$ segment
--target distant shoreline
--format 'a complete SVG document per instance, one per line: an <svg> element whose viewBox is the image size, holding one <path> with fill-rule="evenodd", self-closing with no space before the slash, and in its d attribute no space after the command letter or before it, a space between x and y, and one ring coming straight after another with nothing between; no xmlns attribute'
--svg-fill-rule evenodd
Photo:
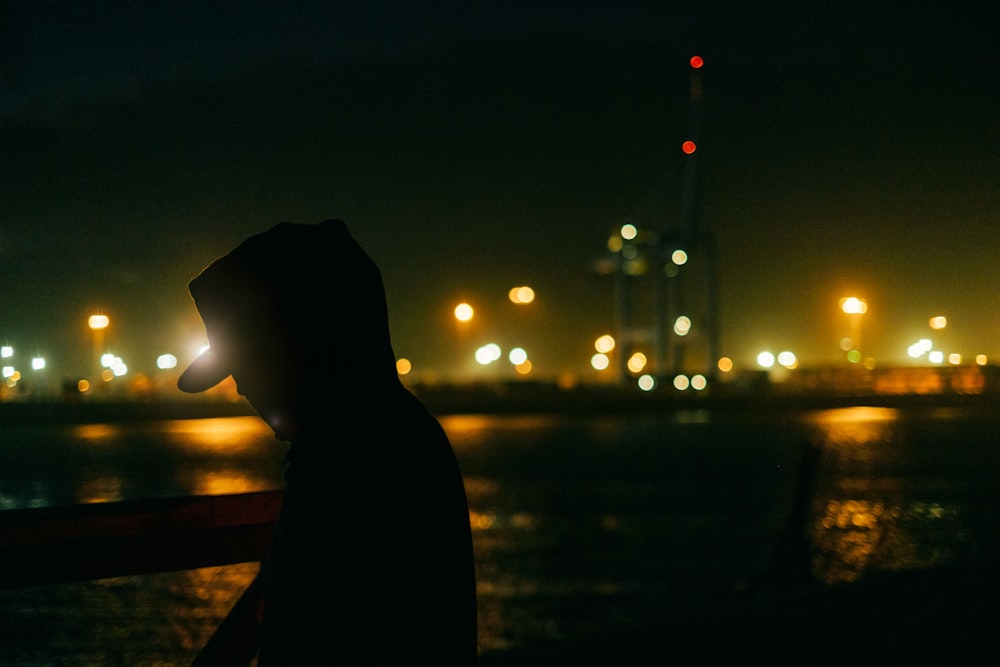
<svg viewBox="0 0 1000 667"><path fill-rule="evenodd" d="M847 394L810 392L806 393L746 392L719 395L672 392L642 392L614 387L581 387L564 389L549 385L489 385L409 387L434 414L560 414L581 416L595 414L651 414L690 410L767 413L862 406L908 409L954 408L1000 409L1000 393L965 394L953 393L882 395L870 393ZM213 399L108 400L82 401L0 401L0 424L88 423L254 416L255 412L247 402Z"/></svg>

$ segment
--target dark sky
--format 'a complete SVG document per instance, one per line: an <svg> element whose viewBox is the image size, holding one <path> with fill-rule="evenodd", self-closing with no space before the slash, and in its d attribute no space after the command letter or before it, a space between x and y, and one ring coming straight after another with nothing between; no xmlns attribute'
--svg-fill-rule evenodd
<svg viewBox="0 0 1000 667"><path fill-rule="evenodd" d="M678 225L691 54L705 57L698 159L699 221L716 237L722 353L749 365L759 350L795 350L804 365L837 361L845 323L836 301L852 292L869 300L864 347L882 363L904 361L908 344L930 335L927 318L944 313L950 324L938 341L944 350L1000 357L998 182L1000 95L996 3L825 3L516 3L416 3L238 2L78 2L7 0L0 4L0 336L18 349L47 355L53 373L77 374L89 342L85 315L100 308L113 318L110 340L133 370L150 372L156 355L167 350L188 359L203 339L185 284L203 265L276 222L343 218L384 271L396 351L423 371L446 375L474 370L472 350L489 340L526 347L541 379L569 372L588 380L593 339L614 328L613 280L594 271L612 231L627 219L654 230ZM458 332L450 311L461 298L478 307L470 330ZM526 310L509 304L508 289L531 284L539 298Z"/></svg>

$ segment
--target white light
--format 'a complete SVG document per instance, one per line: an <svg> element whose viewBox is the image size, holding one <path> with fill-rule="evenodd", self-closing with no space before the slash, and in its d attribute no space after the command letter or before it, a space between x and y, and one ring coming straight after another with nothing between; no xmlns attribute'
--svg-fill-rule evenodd
<svg viewBox="0 0 1000 667"><path fill-rule="evenodd" d="M12 366L3 366L2 371L2 377L8 379L14 376L15 372L15 368Z"/></svg>
<svg viewBox="0 0 1000 667"><path fill-rule="evenodd" d="M45 368L46 362L44 358L40 357L36 357L32 359L31 363L33 370L41 370Z"/></svg>
<svg viewBox="0 0 1000 667"><path fill-rule="evenodd" d="M605 354L613 350L615 346L615 340L611 335L605 334L596 339L594 347L597 351Z"/></svg>
<svg viewBox="0 0 1000 667"><path fill-rule="evenodd" d="M475 355L476 361L482 365L487 365L499 359L502 354L501 348L492 342L477 349Z"/></svg>
<svg viewBox="0 0 1000 667"><path fill-rule="evenodd" d="M757 356L757 361L758 365L764 368L772 368L775 362L775 357L771 352L767 351L762 351Z"/></svg>
<svg viewBox="0 0 1000 667"><path fill-rule="evenodd" d="M607 369L609 367L610 363L609 357L605 354L601 353L596 353L591 358L591 366L596 370L602 371Z"/></svg>
<svg viewBox="0 0 1000 667"><path fill-rule="evenodd" d="M939 364L943 362L944 358L943 352L935 350L931 350L928 355L928 360L932 363Z"/></svg>
<svg viewBox="0 0 1000 667"><path fill-rule="evenodd" d="M13 347L8 345L3 345L5 346L0 347L0 358L8 358L12 357L14 352Z"/></svg>
<svg viewBox="0 0 1000 667"><path fill-rule="evenodd" d="M777 357L777 361L783 366L790 369L797 367L798 363L796 355L790 351L781 351Z"/></svg>
<svg viewBox="0 0 1000 667"><path fill-rule="evenodd" d="M172 354L167 353L159 356L156 361L157 367L162 370L172 369L176 367L178 362L176 357Z"/></svg>
<svg viewBox="0 0 1000 667"><path fill-rule="evenodd" d="M638 233L636 226L630 223L622 225L620 232L622 238L628 240L632 240L636 238Z"/></svg>
<svg viewBox="0 0 1000 667"><path fill-rule="evenodd" d="M678 390L682 391L687 390L690 386L690 379L685 375L681 374L674 377L673 382L673 386Z"/></svg>
<svg viewBox="0 0 1000 667"><path fill-rule="evenodd" d="M679 336L684 336L689 333L692 325L691 319L687 316L681 315L676 320L674 324L674 332Z"/></svg>
<svg viewBox="0 0 1000 667"><path fill-rule="evenodd" d="M652 376L648 374L644 374L638 378L638 384L639 388L643 391L651 391L655 386L655 380Z"/></svg>
<svg viewBox="0 0 1000 667"><path fill-rule="evenodd" d="M675 265L680 266L684 265L688 260L688 256L686 252L682 249L678 249L673 252L671 256L671 260Z"/></svg>
<svg viewBox="0 0 1000 667"><path fill-rule="evenodd" d="M699 391L704 390L707 386L707 380L704 375L699 374L695 374L691 379L691 385L694 390Z"/></svg>
<svg viewBox="0 0 1000 667"><path fill-rule="evenodd" d="M516 366L524 363L528 358L526 351L522 348L518 347L512 349L508 355L508 358L511 363Z"/></svg>

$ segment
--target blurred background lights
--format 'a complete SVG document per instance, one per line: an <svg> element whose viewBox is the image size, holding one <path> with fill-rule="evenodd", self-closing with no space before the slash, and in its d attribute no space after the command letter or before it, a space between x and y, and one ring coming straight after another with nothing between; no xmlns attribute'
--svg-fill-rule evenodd
<svg viewBox="0 0 1000 667"><path fill-rule="evenodd" d="M623 224L620 229L620 234L623 239L628 240L633 240L637 237L638 233L638 229L635 225L630 223Z"/></svg>
<svg viewBox="0 0 1000 667"><path fill-rule="evenodd" d="M606 334L597 338L594 345L597 352L604 354L612 351L615 347L615 339L610 335Z"/></svg>
<svg viewBox="0 0 1000 667"><path fill-rule="evenodd" d="M840 305L843 312L847 314L863 314L867 312L867 303L862 299L852 296L840 300Z"/></svg>
<svg viewBox="0 0 1000 667"><path fill-rule="evenodd" d="M930 328L936 330L941 330L947 327L947 317L938 315L930 318L929 323Z"/></svg>
<svg viewBox="0 0 1000 667"><path fill-rule="evenodd" d="M988 364L988 355L982 354L977 355L975 360L977 365L983 366Z"/></svg>
<svg viewBox="0 0 1000 667"><path fill-rule="evenodd" d="M694 153L697 148L695 142L690 140L682 142L682 150L684 153L689 155Z"/></svg>
<svg viewBox="0 0 1000 667"><path fill-rule="evenodd" d="M689 62L690 66L694 69L699 69L703 67L704 61L702 57L695 55L690 58Z"/></svg>
<svg viewBox="0 0 1000 667"><path fill-rule="evenodd" d="M686 375L680 374L673 377L673 386L678 390L683 391L687 390L690 386L690 379Z"/></svg>
<svg viewBox="0 0 1000 667"><path fill-rule="evenodd" d="M706 389L708 383L705 375L697 374L691 377L691 386L694 390L699 391Z"/></svg>
<svg viewBox="0 0 1000 667"><path fill-rule="evenodd" d="M683 315L676 318L673 329L678 336L686 336L690 331L692 323L689 317Z"/></svg>
<svg viewBox="0 0 1000 667"><path fill-rule="evenodd" d="M42 357L34 357L31 362L32 369L37 371L38 370L43 370L46 366L46 360Z"/></svg>
<svg viewBox="0 0 1000 667"><path fill-rule="evenodd" d="M672 252L671 256L671 260L676 266L681 266L687 263L688 259L688 255L685 250L681 249L677 249Z"/></svg>
<svg viewBox="0 0 1000 667"><path fill-rule="evenodd" d="M724 373L728 373L733 370L734 366L732 359L728 357L722 357L717 361L717 366L720 371Z"/></svg>
<svg viewBox="0 0 1000 667"><path fill-rule="evenodd" d="M508 294L509 299L512 303L519 304L528 304L534 301L535 297L535 292L530 286L519 286L511 289Z"/></svg>
<svg viewBox="0 0 1000 667"><path fill-rule="evenodd" d="M798 363L798 359L794 353L790 351L781 351L777 357L777 362L786 368L792 369L797 367Z"/></svg>
<svg viewBox="0 0 1000 667"><path fill-rule="evenodd" d="M406 375L410 373L412 369L412 364L407 358L401 358L396 361L396 367L398 375Z"/></svg>
<svg viewBox="0 0 1000 667"><path fill-rule="evenodd" d="M157 357L156 361L157 369L166 370L174 368L178 365L178 361L175 355L167 353L166 354L162 354Z"/></svg>
<svg viewBox="0 0 1000 667"><path fill-rule="evenodd" d="M88 325L90 329L97 330L101 330L107 328L109 325L110 321L108 316L101 314L90 315L88 319Z"/></svg>
<svg viewBox="0 0 1000 667"><path fill-rule="evenodd" d="M526 362L528 358L527 352L522 348L516 347L511 349L508 355L508 359L513 365L517 366Z"/></svg>
<svg viewBox="0 0 1000 667"><path fill-rule="evenodd" d="M3 345L5 346L0 347L0 358L4 358L4 359L12 357L14 353L13 347L8 345Z"/></svg>
<svg viewBox="0 0 1000 667"><path fill-rule="evenodd" d="M655 378L651 375L645 374L638 378L637 383L639 387L642 391L651 391L655 386Z"/></svg>
<svg viewBox="0 0 1000 667"><path fill-rule="evenodd" d="M960 365L962 362L962 355L959 353L950 353L948 356L948 362L953 365Z"/></svg>
<svg viewBox="0 0 1000 667"><path fill-rule="evenodd" d="M763 368L770 368L774 366L775 362L775 357L772 352L766 351L761 351L757 356L756 360L758 365Z"/></svg>
<svg viewBox="0 0 1000 667"><path fill-rule="evenodd" d="M9 379L13 377L15 373L15 369L13 366L7 365L2 367L2 378Z"/></svg>
<svg viewBox="0 0 1000 667"><path fill-rule="evenodd" d="M944 353L940 351L936 350L931 350L928 355L928 359L931 363L938 364L942 363L944 359Z"/></svg>
<svg viewBox="0 0 1000 667"><path fill-rule="evenodd" d="M475 358L478 363L482 365L487 365L496 361L501 357L502 353L501 349L496 343L489 343L478 348L475 353Z"/></svg>
<svg viewBox="0 0 1000 667"><path fill-rule="evenodd" d="M602 371L608 369L610 364L610 359L605 353L596 353L591 358L591 365L595 370Z"/></svg>
<svg viewBox="0 0 1000 667"><path fill-rule="evenodd" d="M457 305L454 310L454 314L456 319L462 322L467 322L472 319L474 312L472 306L464 302Z"/></svg>
<svg viewBox="0 0 1000 667"><path fill-rule="evenodd" d="M627 363L627 368L634 373L638 373L644 369L647 363L647 359L646 355L640 352L635 352L629 359Z"/></svg>

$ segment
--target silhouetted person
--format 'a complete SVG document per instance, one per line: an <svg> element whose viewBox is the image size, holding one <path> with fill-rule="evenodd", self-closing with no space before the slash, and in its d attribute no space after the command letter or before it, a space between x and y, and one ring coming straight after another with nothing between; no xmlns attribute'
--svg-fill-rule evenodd
<svg viewBox="0 0 1000 667"><path fill-rule="evenodd" d="M178 387L185 392L202 392L232 375L239 391L281 439L290 442L284 499L269 560L264 564L265 600L258 661L260 666L346 664L399 665L466 665L476 662L476 603L472 545L466 497L460 472L448 439L437 421L399 381L389 335L387 311L380 271L339 220L312 225L283 223L252 237L202 271L188 286L206 328L210 346L179 378Z"/></svg>

